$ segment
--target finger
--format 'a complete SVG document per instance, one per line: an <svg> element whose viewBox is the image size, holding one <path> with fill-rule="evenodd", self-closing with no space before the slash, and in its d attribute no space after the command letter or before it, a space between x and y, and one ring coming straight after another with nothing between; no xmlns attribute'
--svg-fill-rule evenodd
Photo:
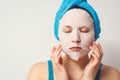
<svg viewBox="0 0 120 80"><path fill-rule="evenodd" d="M97 55L95 51L90 55L94 58L94 61L98 63L99 62L101 62L101 57Z"/></svg>
<svg viewBox="0 0 120 80"><path fill-rule="evenodd" d="M98 63L97 64L101 62L101 60L96 56L98 55L96 55L93 53L91 54L93 58L93 61L96 63L94 64Z"/></svg>
<svg viewBox="0 0 120 80"><path fill-rule="evenodd" d="M58 59L58 63L62 65L62 56L61 53L58 57L57 55Z"/></svg>
<svg viewBox="0 0 120 80"><path fill-rule="evenodd" d="M91 63L94 59L94 56L92 56L93 52L90 57L90 61Z"/></svg>
<svg viewBox="0 0 120 80"><path fill-rule="evenodd" d="M101 45L98 43L96 44L98 51L99 49L98 55L101 60L103 55L103 54Z"/></svg>
<svg viewBox="0 0 120 80"><path fill-rule="evenodd" d="M56 49L55 46L53 46L51 52L50 58L53 59L54 57L54 53Z"/></svg>
<svg viewBox="0 0 120 80"><path fill-rule="evenodd" d="M95 59L97 57L98 60L99 58L99 57L98 53L93 46L91 47L92 53L92 54L96 55Z"/></svg>
<svg viewBox="0 0 120 80"><path fill-rule="evenodd" d="M103 53L102 46L101 47L100 43L98 43L98 47L100 51L101 55L101 57L103 57Z"/></svg>
<svg viewBox="0 0 120 80"><path fill-rule="evenodd" d="M61 54L62 49L61 46L59 46L56 52L55 59L56 57L56 62L59 63L61 58L62 58L60 52Z"/></svg>
<svg viewBox="0 0 120 80"><path fill-rule="evenodd" d="M94 42L93 41L93 46L95 50L99 53L100 52L96 43Z"/></svg>
<svg viewBox="0 0 120 80"><path fill-rule="evenodd" d="M55 57L56 57L61 53L62 49L61 45L59 45L56 50L55 53Z"/></svg>
<svg viewBox="0 0 120 80"><path fill-rule="evenodd" d="M94 42L93 45L93 51L98 58L99 59L101 59L101 53L97 44Z"/></svg>

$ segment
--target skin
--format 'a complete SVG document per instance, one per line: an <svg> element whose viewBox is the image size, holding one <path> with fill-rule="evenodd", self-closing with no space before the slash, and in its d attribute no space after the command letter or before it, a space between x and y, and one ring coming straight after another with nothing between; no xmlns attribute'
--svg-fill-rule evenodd
<svg viewBox="0 0 120 80"><path fill-rule="evenodd" d="M86 79L84 79L84 74L82 76L78 76L82 74L81 73L86 73L86 75L88 74L91 77L85 76L87 77L87 80L96 80L94 79L93 78L94 73L96 73L96 69L96 68L93 67L97 67L92 65L92 64L96 64L98 60L98 64L100 61L100 60L95 58L94 55L89 62L89 64L89 65L82 63L80 64L76 63L67 56L65 54L64 58L63 56L61 61L61 57L60 53L62 49L61 50L61 46L58 47L53 47L52 51L51 52L51 58L53 62L54 70L54 76L55 80L62 80L60 79L64 80L86 80ZM27 80L48 80L48 67L47 62L39 62L41 63L37 63L32 66L28 74ZM110 66L106 65L103 64L101 72L100 80L120 80L120 74L117 69ZM95 49L93 50L97 50L94 48L96 46L98 49L98 45L101 45L98 43L97 45L96 42L93 48ZM82 62L88 62L89 61L84 60L85 58L83 59L84 61ZM58 54L55 58L54 54ZM89 73L89 71L92 71L92 73ZM84 67L84 66L86 66L85 70ZM86 68L90 67L89 68L89 69ZM77 74L75 75L72 74ZM95 72L93 72L94 70ZM69 73L69 77L68 75ZM70 62L67 62L68 61ZM77 76L79 77L76 77Z"/></svg>
<svg viewBox="0 0 120 80"><path fill-rule="evenodd" d="M89 48L92 52L91 56L92 57L88 58L88 55L85 55L81 57L77 60L76 61L71 58L71 57L66 54L63 56L61 55L61 51L65 50L64 49L61 44L56 47L54 46L51 51L51 55L50 57L52 61L53 65L54 75L54 80L95 80L95 77L98 70L100 64L103 57L103 51L101 46L100 43L96 43L93 39L91 42L91 44L89 44ZM27 80L48 80L48 66L47 62L39 62L41 63L37 63L33 65L28 74L28 76ZM100 77L100 80L120 80L120 74L118 70L110 66L106 65L103 64ZM79 41L79 39L81 39L81 35L80 38L73 38L70 40L77 44L82 42ZM65 21L71 20L69 19ZM72 29L77 29L75 28L74 28ZM77 28L78 30L80 29L78 28ZM83 36L82 39L84 39Z"/></svg>
<svg viewBox="0 0 120 80"><path fill-rule="evenodd" d="M64 53L70 56L72 59L77 61L77 60L85 55L87 55L90 49L89 50L89 46L93 43L92 42L94 39L94 32L93 21L91 17L88 13L88 12L85 11L81 9L72 9L65 13L61 20L60 22L59 29L59 37L60 43L62 46Z"/></svg>

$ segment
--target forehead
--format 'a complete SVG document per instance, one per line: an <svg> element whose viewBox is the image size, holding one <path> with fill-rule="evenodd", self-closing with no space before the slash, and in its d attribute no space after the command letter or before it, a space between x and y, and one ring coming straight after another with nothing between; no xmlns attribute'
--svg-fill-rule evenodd
<svg viewBox="0 0 120 80"><path fill-rule="evenodd" d="M92 18L88 12L82 9L72 9L68 11L63 15L63 16L60 21L60 25L68 25L75 26L88 25L88 26L93 25L93 21Z"/></svg>

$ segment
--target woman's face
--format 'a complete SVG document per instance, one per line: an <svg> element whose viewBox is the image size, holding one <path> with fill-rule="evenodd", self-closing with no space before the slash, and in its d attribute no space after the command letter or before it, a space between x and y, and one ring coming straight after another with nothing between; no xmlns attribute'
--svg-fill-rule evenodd
<svg viewBox="0 0 120 80"><path fill-rule="evenodd" d="M64 15L60 21L59 26L59 38L61 45L63 49L63 52L68 55L68 56L74 60L76 60L76 61L82 57L88 54L89 50L89 47L94 39L94 32L93 21L91 17L88 13L88 12L85 11L81 9L72 9L68 11L67 11Z"/></svg>

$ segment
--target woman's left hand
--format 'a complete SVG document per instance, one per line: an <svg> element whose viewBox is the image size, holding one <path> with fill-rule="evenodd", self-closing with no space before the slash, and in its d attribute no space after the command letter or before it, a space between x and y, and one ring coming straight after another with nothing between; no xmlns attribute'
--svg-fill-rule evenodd
<svg viewBox="0 0 120 80"><path fill-rule="evenodd" d="M86 65L88 66L86 66L84 71L85 71L82 78L84 79L82 80L89 80L87 79L91 80L95 80L96 75L100 65L103 55L102 47L101 47L100 43L97 43L93 42L93 45L89 48L93 51L92 52L89 63Z"/></svg>

